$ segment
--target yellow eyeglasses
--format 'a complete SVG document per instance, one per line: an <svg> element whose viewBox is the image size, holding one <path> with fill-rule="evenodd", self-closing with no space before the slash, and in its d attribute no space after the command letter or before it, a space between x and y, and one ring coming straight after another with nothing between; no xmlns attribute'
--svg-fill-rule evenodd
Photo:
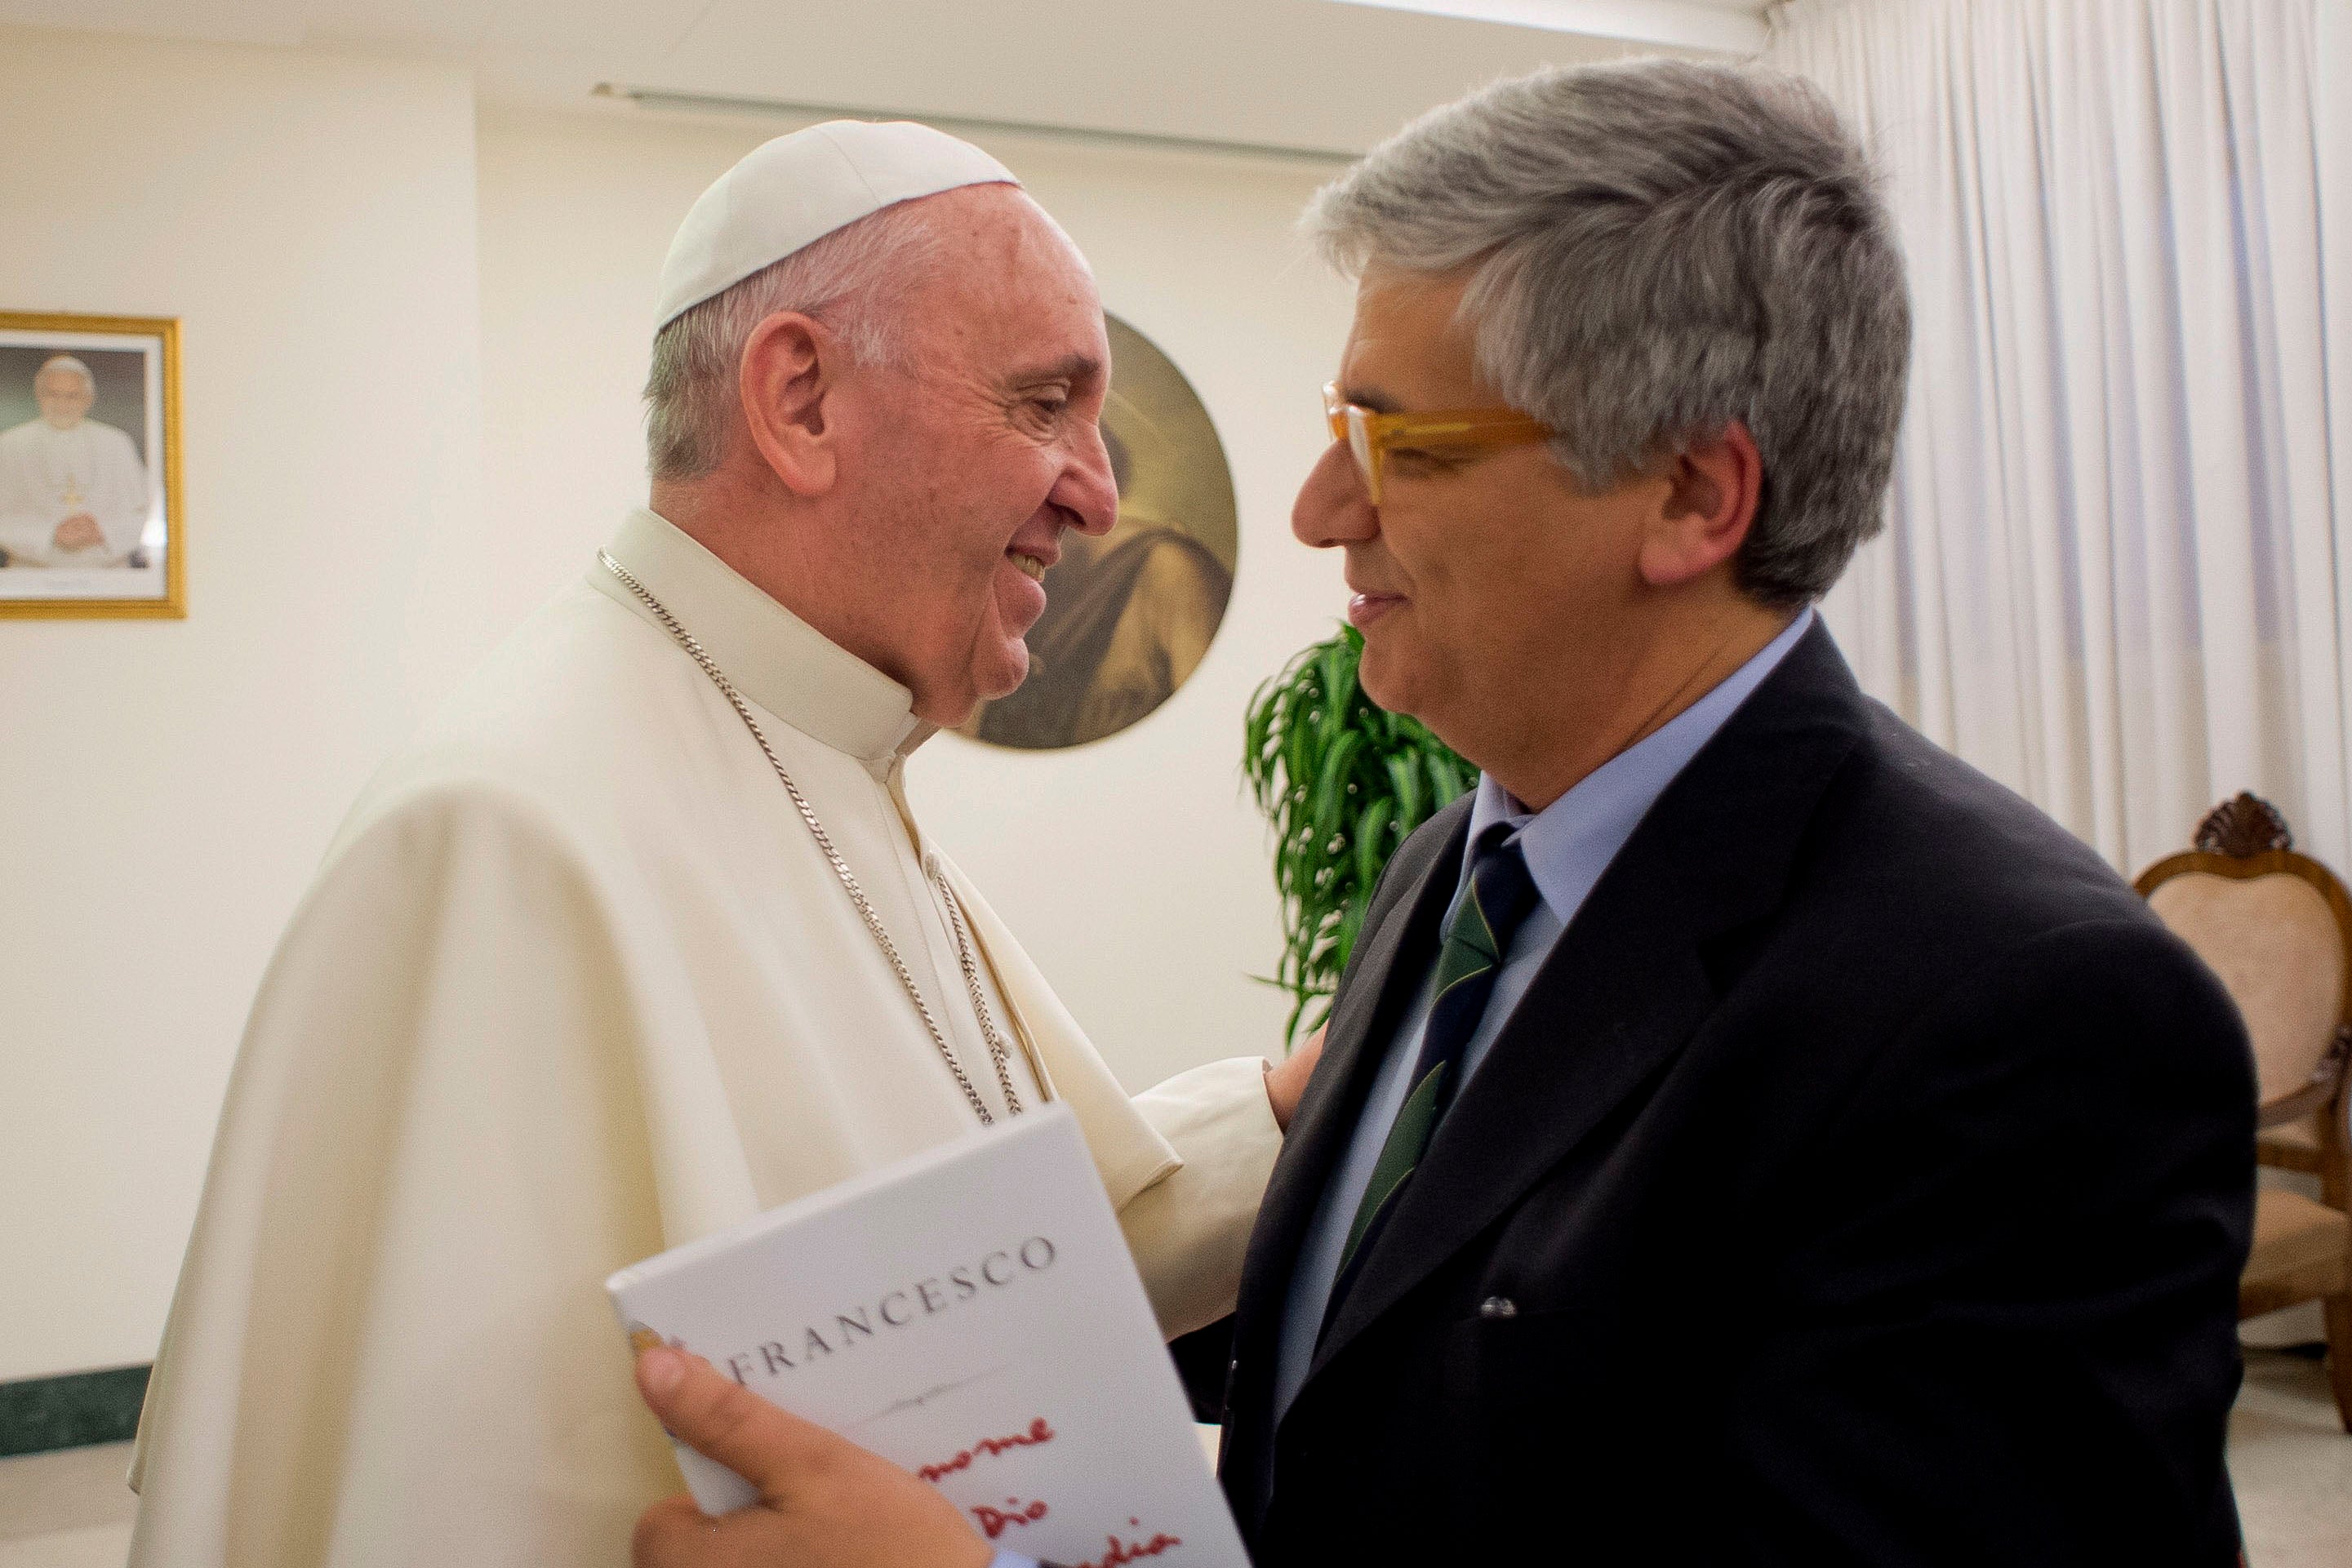
<svg viewBox="0 0 2352 1568"><path fill-rule="evenodd" d="M1370 503L1381 504L1384 461L1391 449L1421 446L1495 449L1550 440L1555 433L1541 422L1506 408L1384 413L1346 402L1335 382L1323 387L1325 409L1333 440L1347 444L1363 477Z"/></svg>

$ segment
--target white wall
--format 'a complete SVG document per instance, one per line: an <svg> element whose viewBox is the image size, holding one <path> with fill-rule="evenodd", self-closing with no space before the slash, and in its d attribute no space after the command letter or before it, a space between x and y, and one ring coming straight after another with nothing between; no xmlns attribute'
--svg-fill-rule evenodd
<svg viewBox="0 0 2352 1568"><path fill-rule="evenodd" d="M179 316L184 324L189 618L184 622L0 622L0 1380L150 1359L161 1327L242 1020L268 951L343 809L370 768L482 645L498 603L447 575L475 545L479 512L473 101L463 74L443 68L1 30L0 309Z"/></svg>
<svg viewBox="0 0 2352 1568"><path fill-rule="evenodd" d="M1246 977L1272 972L1280 944L1264 826L1240 788L1241 717L1249 692L1300 646L1329 632L1345 604L1338 561L1300 548L1287 533L1291 495L1324 444L1318 392L1336 364L1351 295L1308 255L1291 226L1320 172L1290 164L1007 139L989 144L1068 230L1096 265L1107 307L1154 340L1195 384L1228 447L1240 504L1241 544L1234 598L1202 667L1164 707L1124 734L1064 753L1007 753L943 735L909 765L910 792L919 819L972 874L1130 1086L1216 1055L1276 1050L1286 998ZM480 130L485 377L490 491L508 575L553 584L578 571L623 509L644 497L640 404L653 279L675 224L707 183L784 123L488 110Z"/></svg>

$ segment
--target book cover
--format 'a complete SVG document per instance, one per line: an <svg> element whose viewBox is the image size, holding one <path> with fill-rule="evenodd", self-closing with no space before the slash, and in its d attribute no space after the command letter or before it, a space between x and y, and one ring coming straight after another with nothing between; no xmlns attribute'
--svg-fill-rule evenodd
<svg viewBox="0 0 2352 1568"><path fill-rule="evenodd" d="M1202 1455L1191 1414L1125 1242L1071 1113L1051 1104L958 1142L843 1184L615 1273L607 1285L633 1343L648 1333L694 1353L782 1407L835 1430L940 1488L990 1543L1075 1568L1108 1568L1144 1561L1212 1568L1247 1568L1238 1533ZM680 1466L705 1512L721 1513L754 1500L747 1482L680 1446Z"/></svg>

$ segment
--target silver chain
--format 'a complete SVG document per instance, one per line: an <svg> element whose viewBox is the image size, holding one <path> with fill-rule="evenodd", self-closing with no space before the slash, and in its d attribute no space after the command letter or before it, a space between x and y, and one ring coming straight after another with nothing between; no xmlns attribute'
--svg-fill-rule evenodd
<svg viewBox="0 0 2352 1568"><path fill-rule="evenodd" d="M598 561L640 601L714 684L747 727L901 984L941 1057L982 1124L990 1126L995 1120L959 1061L875 909L811 806L773 750L744 699L709 655L665 606L606 550L599 550ZM1009 1073L1010 1051L985 999L960 903L933 860L926 873L939 891L947 910L961 970L1009 1114L1019 1115L1024 1110Z"/></svg>

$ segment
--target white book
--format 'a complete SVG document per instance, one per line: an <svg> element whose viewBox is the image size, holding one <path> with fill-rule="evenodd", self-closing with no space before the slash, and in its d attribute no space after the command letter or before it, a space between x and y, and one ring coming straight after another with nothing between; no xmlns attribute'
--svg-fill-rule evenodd
<svg viewBox="0 0 2352 1568"><path fill-rule="evenodd" d="M1247 1555L1203 1455L1181 1387L1074 1115L1050 1104L955 1143L852 1180L618 1272L606 1284L633 1343L648 1333L694 1353L782 1408L829 1427L936 1485L992 1544L1073 1568L1107 1568L1143 1561L1211 1568L1246 1568ZM716 1515L755 1500L748 1482L680 1445L679 1463L700 1508Z"/></svg>

